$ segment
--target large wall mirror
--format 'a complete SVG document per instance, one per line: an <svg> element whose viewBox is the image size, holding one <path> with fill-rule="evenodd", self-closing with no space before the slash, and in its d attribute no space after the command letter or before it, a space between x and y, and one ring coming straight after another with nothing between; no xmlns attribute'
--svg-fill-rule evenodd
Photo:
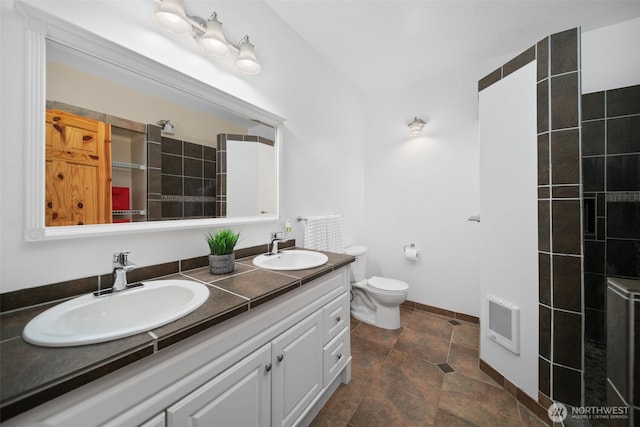
<svg viewBox="0 0 640 427"><path fill-rule="evenodd" d="M192 78L21 3L19 8L31 19L27 40L31 73L28 78L32 97L28 101L27 160L27 241L112 233L270 221L277 220L279 201L280 117L240 100Z"/></svg>

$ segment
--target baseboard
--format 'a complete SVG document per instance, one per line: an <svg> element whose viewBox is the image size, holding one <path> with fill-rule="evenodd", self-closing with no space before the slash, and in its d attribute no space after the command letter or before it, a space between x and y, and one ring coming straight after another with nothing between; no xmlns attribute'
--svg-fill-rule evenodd
<svg viewBox="0 0 640 427"><path fill-rule="evenodd" d="M551 427L553 424L548 415L547 409L550 404L546 405L545 399L541 399L541 395L537 401L531 397L514 384L512 383L495 369L481 359L479 361L479 368L501 386L541 420Z"/></svg>
<svg viewBox="0 0 640 427"><path fill-rule="evenodd" d="M442 315L469 322L479 324L479 318L475 316L444 309L433 306L423 304L408 300L407 300L401 304L401 306L420 310L436 314Z"/></svg>

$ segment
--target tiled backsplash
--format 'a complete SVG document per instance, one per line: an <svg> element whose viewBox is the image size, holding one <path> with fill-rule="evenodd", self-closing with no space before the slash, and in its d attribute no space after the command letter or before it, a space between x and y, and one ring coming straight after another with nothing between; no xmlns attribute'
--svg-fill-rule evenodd
<svg viewBox="0 0 640 427"><path fill-rule="evenodd" d="M89 277L14 291L0 294L0 313L16 310L53 301L58 301L103 289L110 288L112 284L112 274L108 273ZM140 267L126 274L130 283L165 276L198 268L208 265L208 254L204 256L180 260L150 266ZM268 244L235 250L236 259L257 255L268 251ZM279 244L280 248L295 247L295 239Z"/></svg>

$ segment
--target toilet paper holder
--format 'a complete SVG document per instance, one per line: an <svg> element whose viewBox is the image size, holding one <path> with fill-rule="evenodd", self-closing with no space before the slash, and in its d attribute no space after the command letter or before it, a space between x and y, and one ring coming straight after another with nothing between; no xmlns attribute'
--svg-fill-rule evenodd
<svg viewBox="0 0 640 427"><path fill-rule="evenodd" d="M412 260L416 261L419 255L419 254L415 244L414 243L410 243L410 244L404 246L403 249L403 253L406 258Z"/></svg>

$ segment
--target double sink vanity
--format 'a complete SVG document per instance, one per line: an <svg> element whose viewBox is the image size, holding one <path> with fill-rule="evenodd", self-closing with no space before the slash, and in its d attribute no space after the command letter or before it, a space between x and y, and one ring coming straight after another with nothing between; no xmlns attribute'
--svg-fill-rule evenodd
<svg viewBox="0 0 640 427"><path fill-rule="evenodd" d="M2 317L2 418L7 426L43 423L47 425L182 426L239 425L246 426L307 425L339 385L350 380L349 293L348 265L354 260L351 256L291 249L275 255L239 258L233 273L213 276L205 265L143 282L143 286L101 297L89 294L66 301L14 311Z"/></svg>

